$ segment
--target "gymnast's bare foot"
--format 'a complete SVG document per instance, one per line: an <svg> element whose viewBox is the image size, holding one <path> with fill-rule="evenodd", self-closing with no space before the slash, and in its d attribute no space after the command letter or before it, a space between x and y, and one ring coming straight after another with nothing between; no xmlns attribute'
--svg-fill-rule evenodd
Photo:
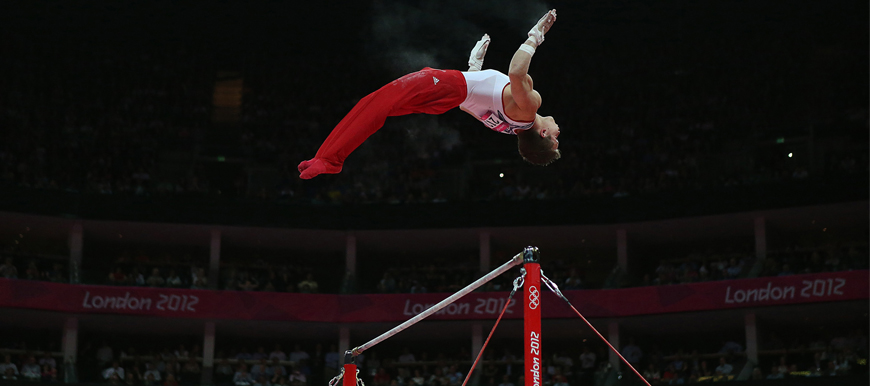
<svg viewBox="0 0 870 386"><path fill-rule="evenodd" d="M336 166L323 159L317 158L313 158L313 159L301 162L298 166L298 169L300 173L300 178L305 179L310 179L322 174L337 174L342 170L342 166Z"/></svg>

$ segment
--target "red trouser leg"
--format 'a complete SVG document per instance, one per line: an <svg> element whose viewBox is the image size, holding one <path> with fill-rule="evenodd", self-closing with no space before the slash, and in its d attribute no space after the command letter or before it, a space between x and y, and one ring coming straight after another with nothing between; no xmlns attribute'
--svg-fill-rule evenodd
<svg viewBox="0 0 870 386"><path fill-rule="evenodd" d="M465 98L466 93L464 77L457 71L426 69L407 75L382 87L364 98L339 122L321 146L313 159L299 163L300 178L309 179L323 173L339 173L346 158L370 136L382 127L387 117L415 113L440 114L459 105ZM433 77L440 77L438 82L433 81Z"/></svg>
<svg viewBox="0 0 870 386"><path fill-rule="evenodd" d="M334 174L340 172L343 164L348 155L360 145L372 134L382 127L392 106L389 102L393 93L382 88L359 101L354 107L339 123L333 130L321 146L313 159L303 162L299 165L300 177L304 179L309 179L323 173Z"/></svg>

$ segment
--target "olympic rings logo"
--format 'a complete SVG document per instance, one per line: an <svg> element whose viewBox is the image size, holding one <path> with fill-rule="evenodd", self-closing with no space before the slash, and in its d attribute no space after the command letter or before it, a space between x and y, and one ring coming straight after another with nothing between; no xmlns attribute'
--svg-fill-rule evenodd
<svg viewBox="0 0 870 386"><path fill-rule="evenodd" d="M540 303L540 295L539 291L536 286L532 286L530 287L529 288L529 294L528 298L529 302L529 308L532 309L536 309L539 307Z"/></svg>

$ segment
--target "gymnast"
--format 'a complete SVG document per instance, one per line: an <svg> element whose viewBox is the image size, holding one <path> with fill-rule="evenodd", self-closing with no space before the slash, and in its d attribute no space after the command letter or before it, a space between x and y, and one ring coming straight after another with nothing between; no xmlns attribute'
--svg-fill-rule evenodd
<svg viewBox="0 0 870 386"><path fill-rule="evenodd" d="M527 71L532 57L556 19L556 10L551 10L544 15L528 33L528 38L513 55L507 75L495 70L480 70L491 38L485 34L476 44L469 57L469 68L467 72L426 68L404 76L384 86L360 100L332 131L312 159L301 162L298 166L301 179L310 179L318 175L339 173L346 158L371 135L382 127L387 117L418 113L441 114L458 106L494 131L517 135L519 152L523 159L535 165L547 165L561 157L558 147L559 127L551 116L544 117L537 114L542 102L540 94L533 89L533 82Z"/></svg>

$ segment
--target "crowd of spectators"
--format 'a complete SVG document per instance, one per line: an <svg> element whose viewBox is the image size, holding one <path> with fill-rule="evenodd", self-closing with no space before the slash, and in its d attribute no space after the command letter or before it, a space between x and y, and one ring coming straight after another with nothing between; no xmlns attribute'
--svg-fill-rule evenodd
<svg viewBox="0 0 870 386"><path fill-rule="evenodd" d="M65 370L61 356L58 351L59 335L49 334L42 332L37 336L21 335L4 328L0 338L0 380L11 381L54 383L62 382Z"/></svg>
<svg viewBox="0 0 870 386"><path fill-rule="evenodd" d="M101 345L84 348L77 371L81 380L131 386L170 386L199 384L205 371L212 371L213 381L217 386L322 385L340 373L341 357L335 345L312 342L292 345L292 350L284 350L282 344L275 343L227 348L218 347L212 369L202 368L202 351L199 345L166 347L150 350L137 350L134 346L120 351L104 341ZM636 343L632 337L619 351L653 385L667 385L726 381L842 376L866 372L868 348L866 330L858 329L812 339L797 334L791 342L785 343L775 333L769 334L759 343L759 364L747 363L745 350L739 342L725 340L717 349L704 345L686 349L674 341L661 341L671 348L662 349L658 344ZM378 386L460 386L465 379L474 358L463 343L442 342L438 347L426 345L381 348L367 351L356 359L360 378L368 384ZM544 342L549 349L542 366L542 386L589 386L599 384L617 370L610 364L608 349L604 344L583 341L581 345L562 342ZM473 384L492 386L523 385L522 359L512 352L508 343L496 340L489 345L471 378ZM34 353L29 350L17 350L15 355L6 354L0 370L6 380L58 381L58 361L52 352Z"/></svg>
<svg viewBox="0 0 870 386"><path fill-rule="evenodd" d="M662 47L628 39L603 50L591 35L582 37L585 54L574 62L575 71L541 71L534 75L548 94L547 107L561 121L563 159L546 169L517 166L513 142L498 138L459 113L431 119L406 119L390 123L350 158L341 179L325 178L305 185L295 177L294 164L312 155L329 130L359 98L395 75L376 65L376 57L356 64L365 77L341 69L345 53L319 52L317 64L292 59L298 52L203 44L156 38L152 44L126 44L121 46L73 36L46 45L38 34L12 33L5 44L10 54L0 70L17 75L0 82L0 125L6 128L0 136L0 185L117 195L216 194L307 203L410 202L442 202L446 200L514 200L596 196L617 197L686 188L727 186L800 179L829 174L867 174L867 147L847 147L826 156L825 165L811 165L804 153L793 159L774 151L734 156L723 144L773 140L774 131L803 136L808 121L822 121L841 126L866 125L868 109L859 101L814 104L801 100L804 84L795 80L825 75L826 82L810 84L812 94L853 92L848 71L852 48L817 39L827 49L815 49L798 36L814 36L811 31L793 26L765 32L761 40L705 34L680 34L682 41ZM245 84L238 124L230 130L214 126L211 119L215 74L222 70L238 71ZM275 171L265 182L244 173L210 174L200 157L209 148L217 148L242 162ZM220 50L239 49L248 60L243 64L224 64ZM272 49L275 37L255 35L246 37ZM145 42L135 29L120 30L118 35ZM489 172L485 165L504 160L505 172ZM688 17L653 8L662 18ZM299 88L310 93L304 101L297 97ZM604 35L614 26L598 25ZM671 42L665 30L659 38ZM329 83L317 74L329 74Z"/></svg>
<svg viewBox="0 0 870 386"><path fill-rule="evenodd" d="M311 293L422 293L455 292L482 275L476 259L454 260L449 265L437 259L400 260L385 265L390 268L363 275L370 280L361 282L349 274L339 281L340 271L292 264L279 260L260 259L222 263L216 288L226 290ZM867 244L859 242L840 242L808 247L795 245L779 250L769 251L766 259L758 263L751 254L740 252L715 252L693 253L682 259L662 259L653 272L644 274L635 285L644 286L688 283L749 277L754 266L759 265L757 275L762 276L781 276L794 274L827 272L868 268ZM165 254L151 254L139 250L123 252L113 263L111 269L90 282L111 285L204 289L211 289L205 264L187 254L176 256ZM577 260L554 256L543 264L544 271L561 289L572 290L590 288L616 288L626 284L621 271L617 267L601 282L603 275L600 269ZM5 257L0 265L0 277L61 282L69 282L65 263L54 259L28 258L26 264L16 264L22 257ZM480 287L482 291L510 290L515 275L505 274ZM325 286L316 279L324 276L336 277ZM496 252L496 261L507 259L503 253ZM590 279L589 275L600 277Z"/></svg>
<svg viewBox="0 0 870 386"><path fill-rule="evenodd" d="M244 345L226 351L222 350L216 351L213 368L209 369L202 366L202 351L199 345L186 346L182 344L172 347L150 350L139 350L134 346L119 351L106 342L96 347L89 346L82 350L79 372L82 380L120 385L141 386L200 385L204 371L211 371L213 384L222 386L277 385L305 386L309 384L321 385L338 374L340 357L335 345L329 345L329 350L324 350L324 345L318 344L303 348L301 344L294 344L292 351L284 351L280 344L274 344L269 351L262 344L250 352Z"/></svg>
<svg viewBox="0 0 870 386"><path fill-rule="evenodd" d="M58 262L57 259L44 259L32 257L26 259L26 264L16 264L16 257L5 257L0 268L0 278L36 280L48 281L60 283L69 282L69 278L66 271L64 262Z"/></svg>
<svg viewBox="0 0 870 386"><path fill-rule="evenodd" d="M867 337L865 332L859 329L841 335L821 337L812 341L798 335L793 341L786 344L773 333L759 345L759 364L743 369L747 365L744 349L738 342L726 341L717 352L701 353L697 350L693 350L689 353L680 348L667 355L654 346L648 353L632 341L620 350L624 357L638 368L646 379L653 384L665 385L736 380L746 370L745 378L753 380L840 376L866 371L867 365Z"/></svg>
<svg viewBox="0 0 870 386"><path fill-rule="evenodd" d="M744 252L715 252L693 253L684 258L674 259L662 259L653 272L644 274L638 286L677 284L751 277L756 274L760 276L782 276L798 274L829 272L868 268L867 242L851 241L844 241L811 246L791 245L782 249L768 251L765 259L759 261L751 254Z"/></svg>
<svg viewBox="0 0 870 386"><path fill-rule="evenodd" d="M68 258L64 256L65 248L63 244L31 237L29 227L25 227L17 232L6 233L0 240L0 278L38 280L56 282L69 282L70 278L68 274Z"/></svg>
<svg viewBox="0 0 870 386"><path fill-rule="evenodd" d="M95 284L179 288L209 289L207 272L202 258L196 257L198 253L186 253L182 250L164 251L148 251L141 249L130 250L126 249L121 251L113 258L100 258L98 253L86 268L85 281ZM101 268L88 268L92 265ZM111 252L106 252L110 256L115 254ZM111 267L106 273L105 267Z"/></svg>
<svg viewBox="0 0 870 386"><path fill-rule="evenodd" d="M286 264L260 270L243 268L239 269L230 267L224 271L221 289L228 290L251 291L282 292L317 293L322 291L312 270Z"/></svg>
<svg viewBox="0 0 870 386"><path fill-rule="evenodd" d="M203 268L192 267L188 270L184 270L175 268L168 269L165 273L161 271L161 268L153 268L149 270L144 270L140 268L133 268L128 272L123 268L119 266L109 273L105 282L106 284L111 285L139 286L177 288L208 289L208 277Z"/></svg>
<svg viewBox="0 0 870 386"><path fill-rule="evenodd" d="M87 347L82 351L84 355L92 356L80 361L81 365L79 371L81 380L106 382L110 384L121 385L137 385L148 386L155 385L176 386L180 384L192 385L200 384L202 372L202 351L198 345L192 345L189 351L183 343L173 348L165 347L161 350L151 350L145 353L139 353L135 347L131 347L124 350L118 351L105 341L97 348Z"/></svg>
<svg viewBox="0 0 870 386"><path fill-rule="evenodd" d="M707 254L693 254L684 259L670 260L662 260L653 274L644 274L640 286L676 284L742 278L754 264L754 257L744 253L709 253Z"/></svg>
<svg viewBox="0 0 870 386"><path fill-rule="evenodd" d="M376 283L366 283L361 290L382 293L399 293L456 292L486 273L479 271L479 262L476 257L467 259L451 259L449 263L436 258L432 259L412 260L406 259L389 264L389 268L380 273L380 277ZM542 269L548 278L565 290L591 288L588 283L584 286L584 272L579 261L572 262L568 259L555 254L542 264ZM488 292L511 291L513 280L520 274L515 271L510 271L484 284L479 290ZM493 254L492 261L502 262L507 260L508 256L499 250Z"/></svg>
<svg viewBox="0 0 870 386"><path fill-rule="evenodd" d="M110 285L176 288L235 290L242 291L293 292L305 293L336 292L338 288L321 288L315 275L326 275L331 272L325 267L318 269L288 263L286 258L268 259L254 256L243 259L236 259L231 256L222 260L217 283L210 285L206 264L193 253L147 252L143 250L125 250L116 258L101 266L112 265L111 269L94 276L89 282Z"/></svg>
<svg viewBox="0 0 870 386"><path fill-rule="evenodd" d="M206 121L210 86L195 74L193 63L199 60L182 50L91 50L84 45L46 48L19 34L11 42L19 54L16 59L7 61L3 70L17 75L6 80L1 98L5 107L0 119L9 130L4 130L0 154L0 183L28 188L50 189L107 194L134 194L198 192L207 190L207 183L198 180L194 169L177 177L159 173L157 159L163 153L191 147L198 125Z"/></svg>
<svg viewBox="0 0 870 386"><path fill-rule="evenodd" d="M28 352L19 356L18 360L13 360L13 355L7 354L3 356L4 360L0 365L0 379L7 381L14 381L18 380L23 381L49 383L59 383L57 361L51 353L47 351L39 355Z"/></svg>
<svg viewBox="0 0 870 386"><path fill-rule="evenodd" d="M796 245L787 247L781 250L769 251L760 275L766 276L784 276L794 274L828 272L858 269L867 269L868 265L867 242L851 242L840 244L840 243L820 245L815 247L805 248Z"/></svg>

